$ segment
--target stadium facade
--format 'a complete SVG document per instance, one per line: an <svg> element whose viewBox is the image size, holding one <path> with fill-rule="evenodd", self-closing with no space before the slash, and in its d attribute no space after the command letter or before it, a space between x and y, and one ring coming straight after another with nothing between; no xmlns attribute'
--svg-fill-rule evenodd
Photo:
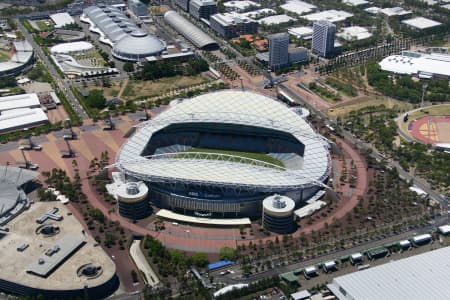
<svg viewBox="0 0 450 300"><path fill-rule="evenodd" d="M116 167L126 176L127 180L142 180L148 184L150 201L157 206L180 213L198 216L227 217L260 217L262 213L262 201L267 197L276 193L290 197L298 207L322 188L330 173L330 160L327 141L315 132L307 122L293 110L281 103L262 95L251 92L230 90L216 92L181 101L154 119L140 124L136 132L121 148L116 158ZM215 153L216 149L242 152L263 153L282 162L282 166L246 157L236 156L235 152ZM214 153L195 152L195 148L208 148Z"/></svg>

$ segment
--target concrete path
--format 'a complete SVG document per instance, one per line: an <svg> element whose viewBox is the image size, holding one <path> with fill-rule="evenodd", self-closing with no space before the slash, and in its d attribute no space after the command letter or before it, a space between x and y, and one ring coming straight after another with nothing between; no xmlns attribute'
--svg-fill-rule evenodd
<svg viewBox="0 0 450 300"><path fill-rule="evenodd" d="M141 241L139 240L134 240L130 248L130 254L138 269L143 272L146 278L146 280L145 280L150 286L154 287L160 284L160 280L159 279L147 261L144 255L141 250L140 245Z"/></svg>

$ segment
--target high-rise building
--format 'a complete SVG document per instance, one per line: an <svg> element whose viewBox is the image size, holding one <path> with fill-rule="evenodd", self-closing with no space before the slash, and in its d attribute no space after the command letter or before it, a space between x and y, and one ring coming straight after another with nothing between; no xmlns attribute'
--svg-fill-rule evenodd
<svg viewBox="0 0 450 300"><path fill-rule="evenodd" d="M147 6L138 0L129 0L128 3L128 7L135 15L139 17L142 16L148 16L148 10Z"/></svg>
<svg viewBox="0 0 450 300"><path fill-rule="evenodd" d="M334 45L335 39L336 27L333 23L323 20L319 20L321 21L314 22L313 26L312 47L312 52L320 56L328 58L333 56L334 52Z"/></svg>
<svg viewBox="0 0 450 300"><path fill-rule="evenodd" d="M189 12L191 15L197 19L204 19L209 20L211 15L216 14L217 12L217 4L212 0L190 0L189 5Z"/></svg>
<svg viewBox="0 0 450 300"><path fill-rule="evenodd" d="M268 36L269 46L269 66L272 68L278 68L289 65L289 55L288 51L289 43L289 33L278 33Z"/></svg>

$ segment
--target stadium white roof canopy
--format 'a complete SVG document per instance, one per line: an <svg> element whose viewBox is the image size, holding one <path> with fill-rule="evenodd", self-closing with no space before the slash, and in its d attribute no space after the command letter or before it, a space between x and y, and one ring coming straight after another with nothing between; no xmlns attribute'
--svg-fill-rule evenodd
<svg viewBox="0 0 450 300"><path fill-rule="evenodd" d="M290 12L295 13L299 15L303 14L308 13L317 8L316 6L309 3L298 0L289 0L284 4L280 6L283 9Z"/></svg>
<svg viewBox="0 0 450 300"><path fill-rule="evenodd" d="M55 28L61 28L65 26L66 25L75 23L74 19L67 13L64 12L64 13L51 14L50 16L51 20L55 23Z"/></svg>
<svg viewBox="0 0 450 300"><path fill-rule="evenodd" d="M64 54L76 52L81 52L90 50L94 48L94 46L89 42L82 41L78 41L76 42L65 43L54 45L56 46L51 47L50 52L53 54Z"/></svg>
<svg viewBox="0 0 450 300"><path fill-rule="evenodd" d="M328 152L325 141L318 135L314 131L307 122L296 113L283 104L262 95L251 92L229 90L206 94L191 99L187 99L161 114L153 120L142 123L137 131L121 148L116 159L116 166L124 172L142 180L148 180L158 182L179 182L226 186L237 186L250 189L255 188L270 191L293 189L320 184L328 175L330 165ZM277 130L289 133L305 145L302 168L296 170L273 167L263 163L240 163L230 160L216 160L186 157L175 155L156 155L151 159L140 156L154 133L172 124L181 124L183 123L206 123L237 124Z"/></svg>
<svg viewBox="0 0 450 300"><path fill-rule="evenodd" d="M388 263L365 270L334 278L332 283L327 286L340 300L369 300L392 299L400 300L419 299L447 299L450 294L450 286L447 281L450 277L450 247L443 248Z"/></svg>
<svg viewBox="0 0 450 300"><path fill-rule="evenodd" d="M10 60L5 62L0 62L0 73L11 71L15 69L20 68L25 64L30 61L33 57L33 49L31 45L25 40L19 41L13 43L14 47L16 51L12 56Z"/></svg>
<svg viewBox="0 0 450 300"><path fill-rule="evenodd" d="M315 21L326 20L330 22L338 22L343 21L348 18L353 16L353 14L340 10L327 10L325 11L319 12L302 16L302 18L305 18L310 21Z"/></svg>
<svg viewBox="0 0 450 300"><path fill-rule="evenodd" d="M415 52L404 51L401 55L394 55L384 58L379 64L382 70L383 70L399 74L406 74L411 75L426 76L430 77L435 76L444 76L450 77L450 55L446 54L426 54Z"/></svg>
<svg viewBox="0 0 450 300"><path fill-rule="evenodd" d="M409 26L420 30L429 28L441 25L442 23L426 18L422 17L418 17L410 19L406 20L404 20L401 22Z"/></svg>

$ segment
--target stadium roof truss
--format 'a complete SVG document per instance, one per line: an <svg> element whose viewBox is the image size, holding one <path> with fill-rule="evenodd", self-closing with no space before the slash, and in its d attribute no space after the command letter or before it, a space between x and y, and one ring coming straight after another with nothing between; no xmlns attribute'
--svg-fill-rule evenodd
<svg viewBox="0 0 450 300"><path fill-rule="evenodd" d="M249 92L231 91L222 91L201 96L182 102L154 119L137 125L138 131L121 148L118 153L115 166L127 174L142 180L157 182L195 184L209 186L229 187L235 190L254 190L272 192L290 190L316 185L327 187L323 182L329 175L331 166L327 140L314 132L308 123L291 110L282 104L264 96ZM257 160L224 154L181 152L158 155L142 156L143 151L154 133L172 124L179 123L213 123L245 125L277 130L291 134L299 141L305 145L305 151L303 168L299 170L291 170Z"/></svg>

